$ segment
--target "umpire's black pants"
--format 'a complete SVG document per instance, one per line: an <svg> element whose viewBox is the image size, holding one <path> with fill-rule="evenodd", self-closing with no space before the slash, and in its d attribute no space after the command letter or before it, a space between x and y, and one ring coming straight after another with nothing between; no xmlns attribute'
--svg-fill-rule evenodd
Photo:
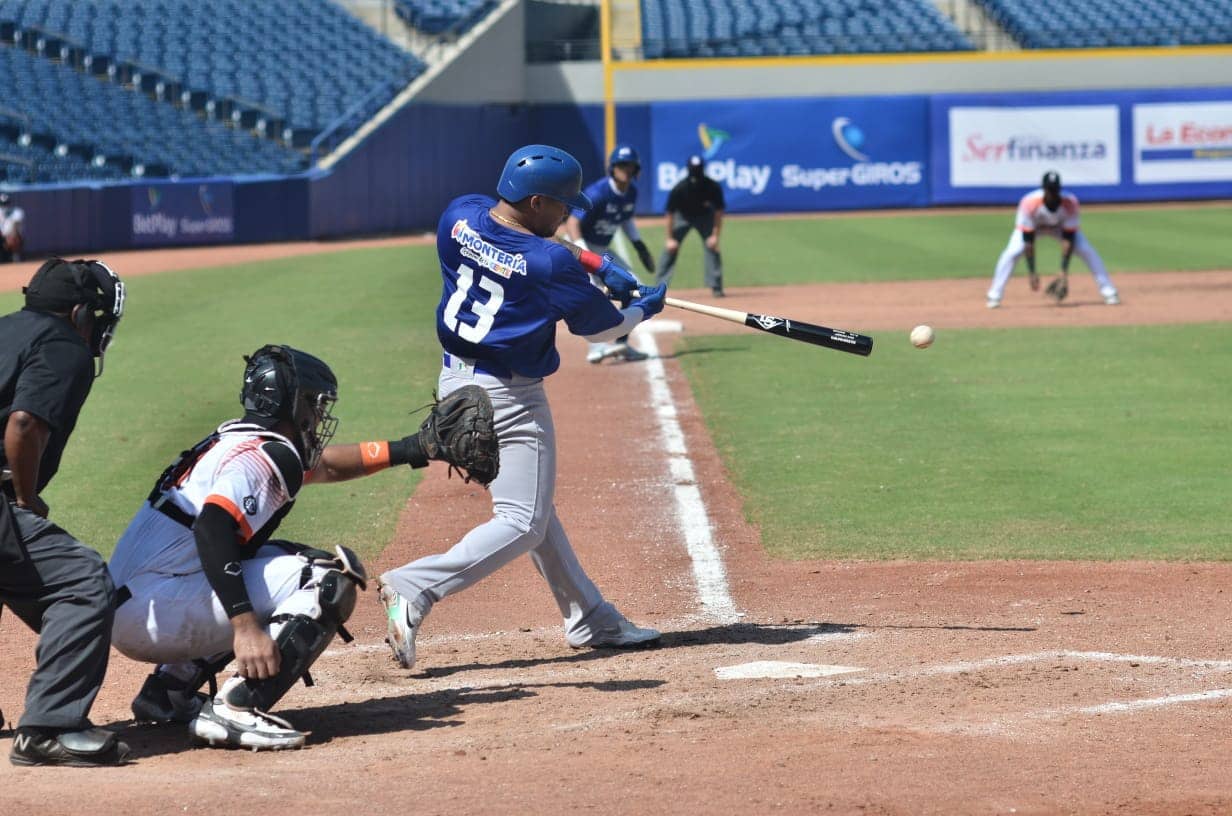
<svg viewBox="0 0 1232 816"><path fill-rule="evenodd" d="M109 657L114 606L114 586L103 557L54 524L33 513L9 504L25 558L18 563L0 563L0 606L8 606L28 626L40 635L36 652L37 665L28 685L25 708L18 726L71 731L92 727L87 717L103 681Z"/></svg>

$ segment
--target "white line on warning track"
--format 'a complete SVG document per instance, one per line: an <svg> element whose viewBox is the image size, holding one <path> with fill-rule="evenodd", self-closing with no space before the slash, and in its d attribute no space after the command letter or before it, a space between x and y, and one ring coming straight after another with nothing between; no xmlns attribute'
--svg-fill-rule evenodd
<svg viewBox="0 0 1232 816"><path fill-rule="evenodd" d="M713 539L711 523L696 478L683 433L677 418L677 410L668 385L665 368L653 332L639 332L639 338L644 351L650 355L644 369L650 390L652 408L658 422L663 445L669 459L669 469L675 497L678 521L685 538L700 601L706 618L718 623L733 623L742 616L730 594L722 557Z"/></svg>

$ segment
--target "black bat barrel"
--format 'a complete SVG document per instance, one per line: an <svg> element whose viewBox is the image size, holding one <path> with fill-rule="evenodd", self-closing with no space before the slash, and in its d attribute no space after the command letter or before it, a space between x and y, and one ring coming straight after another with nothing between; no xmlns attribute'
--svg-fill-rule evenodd
<svg viewBox="0 0 1232 816"><path fill-rule="evenodd" d="M869 336L788 319L749 313L745 319L744 325L783 337L862 356L870 356L873 346L873 338Z"/></svg>

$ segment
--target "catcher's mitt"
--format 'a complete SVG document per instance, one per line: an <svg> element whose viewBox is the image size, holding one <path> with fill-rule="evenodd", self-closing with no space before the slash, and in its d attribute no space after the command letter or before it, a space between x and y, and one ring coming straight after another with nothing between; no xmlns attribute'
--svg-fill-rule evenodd
<svg viewBox="0 0 1232 816"><path fill-rule="evenodd" d="M1068 295L1068 283L1067 276L1062 275L1051 281L1045 291L1047 295L1051 297L1058 303L1062 302Z"/></svg>
<svg viewBox="0 0 1232 816"><path fill-rule="evenodd" d="M451 475L455 468L466 482L474 480L486 486L497 477L499 466L499 442L494 426L494 410L489 396L483 388L475 385L468 385L455 390L443 399L436 401L420 428L419 435L422 446L429 458L449 463Z"/></svg>

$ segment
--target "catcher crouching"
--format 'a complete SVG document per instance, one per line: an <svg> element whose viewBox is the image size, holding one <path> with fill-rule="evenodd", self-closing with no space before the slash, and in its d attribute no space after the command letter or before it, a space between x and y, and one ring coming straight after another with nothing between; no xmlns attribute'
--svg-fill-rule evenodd
<svg viewBox="0 0 1232 816"><path fill-rule="evenodd" d="M396 465L423 467L432 459L445 461L486 486L497 473L497 445L487 393L456 394L435 405L418 432L394 441L330 444L338 422L330 412L337 399L337 378L322 360L289 346L266 345L247 358L241 395L244 417L224 423L180 456L164 471L118 543L109 567L119 590L112 644L131 659L157 664L131 705L137 721L187 723L191 737L212 746L273 750L303 746L306 735L270 711L299 680L311 684L309 669L336 635L351 640L344 627L369 579L356 553L341 545L330 551L272 537L304 485L337 482L366 476ZM235 673L217 687L214 675L234 661Z"/></svg>

